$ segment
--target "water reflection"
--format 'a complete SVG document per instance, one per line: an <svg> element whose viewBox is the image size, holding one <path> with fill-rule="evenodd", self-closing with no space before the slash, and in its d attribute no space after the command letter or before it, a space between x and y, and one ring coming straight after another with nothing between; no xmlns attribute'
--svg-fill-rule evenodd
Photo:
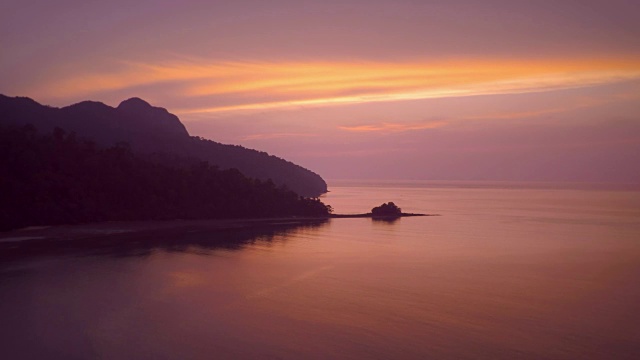
<svg viewBox="0 0 640 360"><path fill-rule="evenodd" d="M373 224L392 225L398 223L401 218L399 217L385 217L377 218L373 217L372 220Z"/></svg>
<svg viewBox="0 0 640 360"><path fill-rule="evenodd" d="M639 304L640 252L637 206L623 211L619 203L627 200L638 203L638 194L564 192L427 189L420 195L413 189L363 189L355 204L361 209L388 199L414 199L403 207L418 212L428 212L424 203L446 216L405 218L393 222L356 218L304 225L293 220L244 223L156 223L127 226L111 224L23 231L0 236L0 256L20 239L33 243L41 236L74 239L87 248L72 248L73 243L53 243L60 254L77 251L81 256L23 257L24 261L0 262L0 345L4 359L335 359L401 358L415 359L640 359ZM82 256L99 252L107 256ZM508 221L516 217L527 221Z"/></svg>
<svg viewBox="0 0 640 360"><path fill-rule="evenodd" d="M141 228L139 224L120 224L102 225L98 227L84 226L53 228L38 232L27 241L12 241L9 235L2 236L7 240L0 239L0 260L18 259L31 256L71 254L79 255L134 256L148 256L156 250L162 250L170 252L180 252L191 251L204 254L217 249L238 250L258 242L286 241L288 235L300 230L324 227L329 220L310 220L292 220L280 221L272 220L234 221L220 222L216 221L206 222L202 221L183 223L177 222L169 223L147 224Z"/></svg>

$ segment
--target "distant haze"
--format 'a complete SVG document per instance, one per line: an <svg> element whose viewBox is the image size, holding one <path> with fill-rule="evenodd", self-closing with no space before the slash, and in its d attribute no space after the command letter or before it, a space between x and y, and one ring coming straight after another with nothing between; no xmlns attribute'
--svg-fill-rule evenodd
<svg viewBox="0 0 640 360"><path fill-rule="evenodd" d="M177 115L193 135L265 151L297 163L329 178L640 182L640 2L634 0L537 2L512 0L468 1L149 1L8 1L0 3L0 92L9 96L28 96L45 105L64 106L84 100L98 100L114 106L124 99L139 97Z"/></svg>

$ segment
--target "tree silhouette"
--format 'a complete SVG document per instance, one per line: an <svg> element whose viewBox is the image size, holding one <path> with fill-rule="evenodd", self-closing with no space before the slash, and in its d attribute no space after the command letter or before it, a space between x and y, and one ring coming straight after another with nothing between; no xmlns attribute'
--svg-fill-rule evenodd
<svg viewBox="0 0 640 360"><path fill-rule="evenodd" d="M400 216L402 213L401 209L392 202L388 202L390 203L384 203L381 205L372 209L371 212L373 216Z"/></svg>
<svg viewBox="0 0 640 360"><path fill-rule="evenodd" d="M122 144L107 148L99 148L92 142L83 140L56 128L51 135L39 135L32 126L18 127L0 127L0 226L0 230L37 225L51 225L114 220L193 219L281 217L297 216L312 217L328 217L331 207L314 198L305 198L285 188L276 186L273 181L248 178L235 169L221 170L205 161L180 161L174 157L169 163L146 160L134 154L129 146Z"/></svg>

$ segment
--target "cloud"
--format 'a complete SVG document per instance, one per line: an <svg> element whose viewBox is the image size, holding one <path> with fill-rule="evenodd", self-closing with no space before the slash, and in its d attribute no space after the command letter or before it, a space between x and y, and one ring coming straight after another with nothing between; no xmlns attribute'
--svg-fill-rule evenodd
<svg viewBox="0 0 640 360"><path fill-rule="evenodd" d="M272 139L292 137L311 137L316 136L315 134L305 133L264 133L260 134L254 134L242 137L241 140L247 141L256 140Z"/></svg>
<svg viewBox="0 0 640 360"><path fill-rule="evenodd" d="M563 98L562 105L550 106L548 105L540 109L508 112L490 113L489 114L459 117L457 120L508 120L532 118L549 115L558 114L599 107L610 104L640 99L640 93L635 89L630 92L600 94L596 97L592 96L583 96L575 98Z"/></svg>
<svg viewBox="0 0 640 360"><path fill-rule="evenodd" d="M151 86L145 90L155 93L154 98L169 97L181 99L182 108L172 110L179 114L220 114L243 111L247 112L306 107L321 107L354 104L498 94L516 94L593 86L640 78L640 59L634 59L513 60L507 59L406 62L213 62L202 60L150 63L120 62L118 69L110 72L78 74L42 85L37 92L42 97L86 97L97 94ZM166 94L168 87L173 93Z"/></svg>
<svg viewBox="0 0 640 360"><path fill-rule="evenodd" d="M443 121L439 121L437 122L431 122L423 124L414 124L392 123L371 124L367 125L345 126L338 126L339 129L352 132L368 133L373 132L401 132L413 130L417 130L432 129L439 128L447 125L447 123Z"/></svg>

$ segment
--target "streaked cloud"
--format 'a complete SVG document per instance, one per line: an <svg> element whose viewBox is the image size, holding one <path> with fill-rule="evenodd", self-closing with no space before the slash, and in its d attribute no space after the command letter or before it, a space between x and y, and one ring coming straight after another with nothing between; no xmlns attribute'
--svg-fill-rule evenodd
<svg viewBox="0 0 640 360"><path fill-rule="evenodd" d="M317 135L309 133L262 133L260 134L254 134L242 137L241 139L245 141L259 140L272 139L284 138L297 137L312 137Z"/></svg>
<svg viewBox="0 0 640 360"><path fill-rule="evenodd" d="M172 88L171 96L184 99L182 108L172 110L180 115L193 114L220 114L242 111L256 111L369 103L483 95L528 93L607 84L640 78L640 59L511 60L507 59L481 60L468 59L433 62L210 62L203 60L149 64L129 62L121 62L119 70L106 73L93 73L70 77L43 85L39 90L43 97L70 97L133 89L153 84L155 93L162 91L163 86Z"/></svg>
<svg viewBox="0 0 640 360"><path fill-rule="evenodd" d="M353 132L361 132L365 133L374 132L400 132L412 130L416 130L433 129L441 127L446 126L447 123L443 121L436 122L430 122L422 124L389 123L374 124L368 125L346 126L338 126L339 129L348 131Z"/></svg>
<svg viewBox="0 0 640 360"><path fill-rule="evenodd" d="M582 109L586 109L598 107L607 104L637 99L640 100L640 93L634 92L628 93L610 94L596 98L565 99L565 103L561 106L550 107L546 107L534 110L495 113L462 117L457 120L506 120L530 118L538 117L548 115L564 113Z"/></svg>

